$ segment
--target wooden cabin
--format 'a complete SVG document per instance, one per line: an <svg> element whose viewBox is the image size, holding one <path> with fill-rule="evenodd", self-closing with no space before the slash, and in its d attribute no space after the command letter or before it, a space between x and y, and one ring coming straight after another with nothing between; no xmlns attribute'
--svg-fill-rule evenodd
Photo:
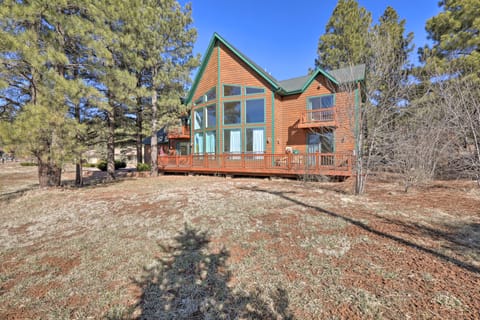
<svg viewBox="0 0 480 320"><path fill-rule="evenodd" d="M219 35L214 34L185 102L190 109L189 123L182 123L181 137L189 142L189 152L176 152L175 156L159 156L159 169L168 172L194 172L236 175L269 175L296 176L305 174L328 175L347 177L351 175L354 156L354 133L357 113L360 105L360 93L365 71L365 65L330 71L318 69L307 75L282 81L278 81Z"/></svg>

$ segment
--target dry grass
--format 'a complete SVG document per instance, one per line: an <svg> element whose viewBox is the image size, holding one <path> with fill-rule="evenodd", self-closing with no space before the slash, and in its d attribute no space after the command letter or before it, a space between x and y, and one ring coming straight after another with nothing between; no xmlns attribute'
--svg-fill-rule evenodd
<svg viewBox="0 0 480 320"><path fill-rule="evenodd" d="M173 176L140 179L126 178L112 184L103 184L82 188L36 189L35 167L0 166L0 319L131 319L260 319L427 318L479 318L480 284L480 192L467 182L458 182L445 188L416 190L406 195L399 192L400 186L377 183L368 195L360 197L350 196L348 183L305 183L289 180L237 179Z"/></svg>

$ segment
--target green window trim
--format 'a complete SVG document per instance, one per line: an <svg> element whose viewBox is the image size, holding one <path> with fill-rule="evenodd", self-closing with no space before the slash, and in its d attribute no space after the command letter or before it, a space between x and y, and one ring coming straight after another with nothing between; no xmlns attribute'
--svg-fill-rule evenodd
<svg viewBox="0 0 480 320"><path fill-rule="evenodd" d="M243 151L245 154L254 154L254 151L247 151L248 141L247 135L247 131L250 129L262 129L263 133L263 154L267 153L266 152L266 150L267 142L266 144L267 139L266 135L267 129L266 131L266 126L248 126L244 127L243 137L244 141L243 146L244 146Z"/></svg>
<svg viewBox="0 0 480 320"><path fill-rule="evenodd" d="M225 98L233 98L242 96L242 93L243 89L242 85L234 84L223 84L222 87L222 97ZM238 94L232 94L226 95L225 92L225 87L239 88L238 89Z"/></svg>
<svg viewBox="0 0 480 320"><path fill-rule="evenodd" d="M264 87L249 86L245 86L244 88L244 92L245 96L251 96L258 95L262 95L266 93L266 91ZM252 93L248 93L247 90L250 89L257 90L261 90L262 91Z"/></svg>
<svg viewBox="0 0 480 320"><path fill-rule="evenodd" d="M243 146L242 136L242 128L240 127L233 127L231 128L224 128L222 131L222 136L223 146L222 153L230 154L230 153L234 154L238 154L242 153ZM238 152L226 151L225 149L227 146L225 136L226 138L226 132L230 132L231 131L239 131L240 133L240 143L239 150ZM231 147L231 142L229 137L229 141L228 146Z"/></svg>
<svg viewBox="0 0 480 320"><path fill-rule="evenodd" d="M244 122L246 125L257 124L265 124L266 122L266 99L264 98L258 97L260 98L251 98L245 99L244 107L245 111L244 112L245 116L244 118ZM253 101L256 100L263 100L263 121L259 122L248 122L247 106L248 102L249 101Z"/></svg>
<svg viewBox="0 0 480 320"><path fill-rule="evenodd" d="M311 96L307 97L306 101L307 105L306 107L308 111L313 109L310 109L310 100L318 98L320 98L332 96L333 98L332 106L325 108L332 108L336 106L336 97L335 93L327 93L329 94L324 94L315 96Z"/></svg>
<svg viewBox="0 0 480 320"><path fill-rule="evenodd" d="M217 100L217 91L216 86L215 86L211 88L206 92L201 95L194 101L193 105L196 106L200 106L208 103L212 103L213 101ZM210 99L209 97L210 95Z"/></svg>
<svg viewBox="0 0 480 320"><path fill-rule="evenodd" d="M243 105L242 100L237 100L232 100L224 101L222 105L222 113L223 117L222 118L222 122L223 126L228 126L226 127L233 126L238 126L242 124L243 116ZM239 120L238 122L226 123L225 122L225 115L226 117L225 106L227 104L231 104L234 103L238 103L240 107L240 111Z"/></svg>
<svg viewBox="0 0 480 320"><path fill-rule="evenodd" d="M204 107L200 107L193 110L193 121L194 119L193 127L194 131L200 131L205 129L205 114ZM197 126L197 114L200 114L201 116L201 123L198 128Z"/></svg>

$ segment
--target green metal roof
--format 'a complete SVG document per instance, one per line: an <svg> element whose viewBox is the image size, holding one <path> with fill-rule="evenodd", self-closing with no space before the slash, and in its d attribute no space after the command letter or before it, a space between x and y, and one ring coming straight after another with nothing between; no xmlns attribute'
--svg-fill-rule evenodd
<svg viewBox="0 0 480 320"><path fill-rule="evenodd" d="M324 76L332 82L337 85L344 83L364 80L365 70L365 65L360 65L334 70L328 72L320 68L318 68L309 75L298 77L281 81L277 80L252 60L228 42L218 34L214 33L193 83L185 102L187 104L191 102L194 93L202 76L217 42L221 43L235 54L239 58L251 68L271 86L272 90L282 95L298 94L306 90L315 78L320 74Z"/></svg>

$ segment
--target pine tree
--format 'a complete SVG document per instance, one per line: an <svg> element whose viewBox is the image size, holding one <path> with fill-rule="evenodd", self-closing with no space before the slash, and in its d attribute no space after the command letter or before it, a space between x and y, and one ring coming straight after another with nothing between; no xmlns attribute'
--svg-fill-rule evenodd
<svg viewBox="0 0 480 320"><path fill-rule="evenodd" d="M426 68L439 68L445 70L450 69L459 70L465 74L473 71L476 75L476 77L480 77L480 21L478 17L480 16L480 2L477 0L443 0L438 3L444 10L437 15L428 20L426 24L426 29L428 33L428 37L434 42L432 48L426 47L420 50L421 60L426 62Z"/></svg>
<svg viewBox="0 0 480 320"><path fill-rule="evenodd" d="M198 64L199 59L192 56L193 45L196 38L196 30L191 27L192 21L190 4L182 8L177 1L169 0L158 1L154 0L142 0L141 2L145 9L140 18L143 28L137 39L138 57L136 65L136 69L144 75L141 91L150 102L148 113L150 121L151 145L151 175L158 175L157 152L157 132L159 128L159 122L167 124L177 121L182 106L181 99L185 92L186 85L190 79L190 73Z"/></svg>
<svg viewBox="0 0 480 320"><path fill-rule="evenodd" d="M365 63L369 54L368 47L368 34L370 26L372 22L371 13L364 8L360 7L356 0L339 0L326 26L325 33L320 37L317 51L318 57L315 62L315 66L328 70L340 68L353 65Z"/></svg>
<svg viewBox="0 0 480 320"><path fill-rule="evenodd" d="M65 31L79 22L68 24L69 5L62 2L40 1L30 2L4 1L0 9L0 55L1 63L0 72L4 81L1 90L2 98L9 107L9 113L0 124L3 128L2 140L16 149L20 153L32 155L37 159L39 168L39 182L42 187L59 185L61 180L61 170L64 162L71 159L72 155L78 147L75 137L84 129L68 116L68 103L75 100L75 96L85 88L84 84L67 77L71 66L66 52Z"/></svg>

